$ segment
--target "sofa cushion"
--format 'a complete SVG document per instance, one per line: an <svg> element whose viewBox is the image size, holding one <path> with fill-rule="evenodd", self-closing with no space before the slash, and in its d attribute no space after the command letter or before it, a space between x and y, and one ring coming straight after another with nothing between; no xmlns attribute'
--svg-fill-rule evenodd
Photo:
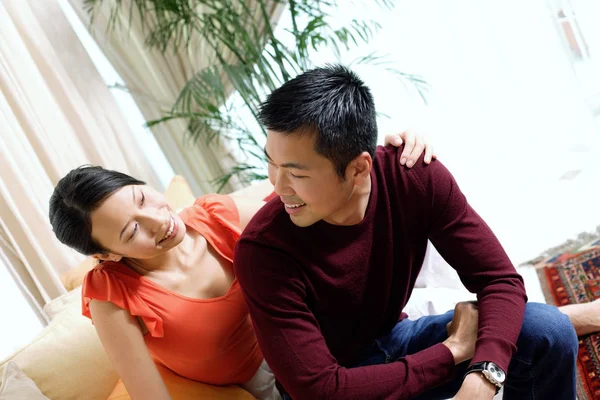
<svg viewBox="0 0 600 400"><path fill-rule="evenodd" d="M428 242L425 256L422 267L415 284L415 288L441 287L446 288L463 289L464 287L457 273L445 260L439 253L432 243Z"/></svg>
<svg viewBox="0 0 600 400"><path fill-rule="evenodd" d="M176 175L168 185L165 191L165 197L170 207L177 212L179 212L184 208L193 205L196 198L192 192L184 177Z"/></svg>
<svg viewBox="0 0 600 400"><path fill-rule="evenodd" d="M270 199L273 195L273 187L269 180L267 179L260 181L256 182L244 188L231 193L229 194L233 197L241 197L253 199L258 200L265 200Z"/></svg>
<svg viewBox="0 0 600 400"><path fill-rule="evenodd" d="M81 315L81 299L76 299L59 313L41 333L30 343L0 363L0 371L4 370L10 361L15 362L37 385L44 395L51 399L64 400L76 399L97 400L105 400L113 389L118 379L117 373L112 367L105 353L95 330L89 319Z"/></svg>
<svg viewBox="0 0 600 400"><path fill-rule="evenodd" d="M0 400L20 400L24 399L31 400L49 400L39 389L35 384L18 366L14 361L9 361L5 367L2 375L0 387Z"/></svg>
<svg viewBox="0 0 600 400"><path fill-rule="evenodd" d="M172 400L193 400L200 399L223 400L251 400L255 398L239 386L214 386L201 383L181 377L162 365L157 365L160 374L171 396ZM107 400L130 400L130 397L122 381L119 380L114 390Z"/></svg>
<svg viewBox="0 0 600 400"><path fill-rule="evenodd" d="M53 319L58 315L65 310L74 304L81 304L81 293L82 289L80 285L74 289L54 299L48 303L44 306L43 310L51 321Z"/></svg>
<svg viewBox="0 0 600 400"><path fill-rule="evenodd" d="M96 259L89 257L77 266L69 270L61 276L61 281L68 292L82 285L85 274L93 268L97 263Z"/></svg>

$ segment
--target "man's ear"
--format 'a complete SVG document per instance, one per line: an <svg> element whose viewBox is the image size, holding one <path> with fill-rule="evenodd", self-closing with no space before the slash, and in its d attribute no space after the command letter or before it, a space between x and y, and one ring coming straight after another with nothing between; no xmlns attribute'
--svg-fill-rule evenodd
<svg viewBox="0 0 600 400"><path fill-rule="evenodd" d="M91 256L94 258L100 261L110 261L117 262L121 260L123 256L111 253L98 253Z"/></svg>
<svg viewBox="0 0 600 400"><path fill-rule="evenodd" d="M369 176L372 168L372 158L368 152L361 152L349 165L350 169L351 177L354 181L355 185L362 185Z"/></svg>

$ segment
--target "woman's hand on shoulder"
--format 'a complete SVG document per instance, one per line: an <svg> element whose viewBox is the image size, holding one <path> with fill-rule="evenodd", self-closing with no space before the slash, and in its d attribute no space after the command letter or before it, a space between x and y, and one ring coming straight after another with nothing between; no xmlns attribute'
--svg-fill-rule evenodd
<svg viewBox="0 0 600 400"><path fill-rule="evenodd" d="M386 135L384 145L391 145L399 148L404 143L404 148L400 156L400 165L406 165L406 167L410 168L415 165L415 164L424 151L424 160L425 164L429 164L431 160L437 158L432 145L429 142L425 136L420 134L412 129L408 129L400 133Z"/></svg>

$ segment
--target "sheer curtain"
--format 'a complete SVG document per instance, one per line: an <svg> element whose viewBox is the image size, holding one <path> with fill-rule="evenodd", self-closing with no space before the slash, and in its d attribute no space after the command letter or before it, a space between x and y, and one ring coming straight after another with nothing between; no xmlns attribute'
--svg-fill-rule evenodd
<svg viewBox="0 0 600 400"><path fill-rule="evenodd" d="M0 313L6 326L10 325L11 329L4 330L0 344L0 361L34 338L46 322L47 318L40 304L38 291L31 275L24 276L28 281L24 282L21 277L15 274L15 270L25 268L19 256L10 244L4 228L0 225ZM33 288L34 294L26 288Z"/></svg>
<svg viewBox="0 0 600 400"><path fill-rule="evenodd" d="M5 0L0 3L0 105L0 225L2 236L0 252L17 283L40 308L50 300L65 292L58 276L79 263L82 257L58 242L55 238L48 221L48 200L57 181L72 168L89 163L127 172L155 186L160 187L146 159L140 151L112 96L72 30L57 2L38 0Z"/></svg>
<svg viewBox="0 0 600 400"><path fill-rule="evenodd" d="M165 54L147 48L144 44L144 35L139 15L134 11L129 21L130 0L121 0L122 12L117 15L116 29L107 29L111 16L110 9L113 2L103 2L97 10L90 29L98 44L124 81L128 89L133 96L146 120L158 119L172 107L185 83L198 71L205 67L211 58L208 46L200 38L195 38L192 44L193 52L182 50L175 52L170 50ZM210 181L221 176L238 162L224 143L207 146L200 142L193 144L186 140L186 124L182 121L172 121L151 127L154 136L176 173L185 177L196 196L216 190ZM89 26L90 18L84 7L84 0L68 0L84 23ZM283 3L274 1L269 9L272 18L277 19L283 8ZM233 179L225 191L240 189L240 184ZM248 7L252 6L253 0L248 0ZM225 59L233 57L225 54Z"/></svg>

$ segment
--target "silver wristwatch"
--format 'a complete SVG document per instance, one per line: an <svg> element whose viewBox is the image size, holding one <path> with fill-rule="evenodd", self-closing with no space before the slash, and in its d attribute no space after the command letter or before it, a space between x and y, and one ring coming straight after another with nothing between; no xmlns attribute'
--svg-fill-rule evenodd
<svg viewBox="0 0 600 400"><path fill-rule="evenodd" d="M475 363L468 367L466 372L465 377L470 373L474 372L478 372L482 373L484 377L496 387L496 394L499 392L505 382L506 376L505 372L493 362L484 362Z"/></svg>

